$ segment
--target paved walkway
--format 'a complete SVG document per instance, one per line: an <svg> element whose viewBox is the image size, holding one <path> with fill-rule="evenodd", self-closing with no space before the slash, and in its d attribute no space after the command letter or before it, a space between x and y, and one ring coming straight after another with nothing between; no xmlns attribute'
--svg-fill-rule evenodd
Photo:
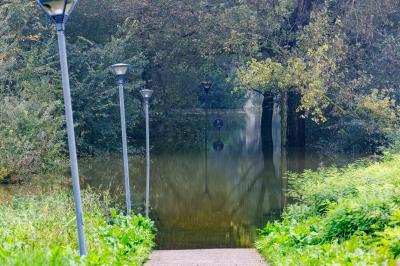
<svg viewBox="0 0 400 266"><path fill-rule="evenodd" d="M259 254L253 249L203 249L201 250L166 250L154 251L150 256L150 260L144 266L236 266L266 266L266 264L260 254Z"/></svg>

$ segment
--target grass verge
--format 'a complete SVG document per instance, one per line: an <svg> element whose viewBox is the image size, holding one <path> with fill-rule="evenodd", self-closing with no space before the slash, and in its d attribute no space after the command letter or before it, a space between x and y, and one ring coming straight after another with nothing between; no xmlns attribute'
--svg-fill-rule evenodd
<svg viewBox="0 0 400 266"><path fill-rule="evenodd" d="M359 162L340 169L334 167L315 171L307 171L299 175L290 175L289 180L290 188L288 194L298 202L287 207L281 221L269 223L261 230L256 246L259 251L271 265L395 265L400 254L400 155L387 154L381 162Z"/></svg>
<svg viewBox="0 0 400 266"><path fill-rule="evenodd" d="M82 197L85 219L85 229L88 253L87 257L83 258L79 257L77 238L76 223L72 193L67 193L63 190L31 194L15 196L12 200L0 204L0 265L142 265L147 258L154 244L154 227L152 221L141 216L134 216L128 218L112 209L107 195L99 195L89 190L84 191Z"/></svg>

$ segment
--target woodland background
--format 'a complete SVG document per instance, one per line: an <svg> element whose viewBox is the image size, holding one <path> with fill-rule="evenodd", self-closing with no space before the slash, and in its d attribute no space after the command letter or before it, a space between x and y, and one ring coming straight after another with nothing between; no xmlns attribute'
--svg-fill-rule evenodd
<svg viewBox="0 0 400 266"><path fill-rule="evenodd" d="M178 125L164 122L176 111L205 107L204 96L198 84L205 78L214 82L209 98L211 108L242 108L249 91L265 95L263 105L264 136L268 137L271 98L278 95L282 104L286 104L284 144L314 146L328 150L376 153L383 147L396 142L399 123L400 77L400 4L398 0L217 0L213 1L195 0L125 0L116 2L108 0L88 0L79 2L67 25L68 53L75 123L79 155L86 156L120 149L119 108L114 78L108 69L110 65L119 61L132 64L127 81L126 100L129 143L137 143L143 139L142 111L139 90L145 85L155 91L152 107L153 136L167 133ZM0 181L60 169L65 164L66 150L62 95L56 38L53 26L38 8L35 1L0 0ZM196 133L184 131L181 137ZM131 148L131 153L140 153L139 149Z"/></svg>

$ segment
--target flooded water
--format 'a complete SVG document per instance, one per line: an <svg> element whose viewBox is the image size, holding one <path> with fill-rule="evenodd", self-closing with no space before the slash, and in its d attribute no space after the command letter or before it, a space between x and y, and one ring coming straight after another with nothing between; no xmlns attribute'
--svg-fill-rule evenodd
<svg viewBox="0 0 400 266"><path fill-rule="evenodd" d="M262 150L261 129L261 111L249 104L243 110L235 111L211 110L207 112L198 110L170 116L166 121L151 124L152 132L164 132L158 135L151 134L152 153L150 194L151 218L155 220L158 231L157 236L157 248L164 249L251 247L256 237L258 228L262 228L268 221L278 219L283 208L287 203L285 192L287 188L287 180L281 176L287 171L300 171L306 168L311 169L335 163L339 165L353 161L357 156L326 157L315 151L306 151L286 150L281 148L279 104L274 106L272 125L273 144L269 152ZM79 163L82 186L109 190L117 203L124 207L123 165L121 153L97 158L81 159ZM130 176L133 207L136 213L144 213L145 189L145 161L143 157L130 157ZM19 191L26 189L23 185L4 186L0 187L0 201L9 199ZM65 179L64 186L68 187L70 179ZM41 186L51 186L49 182L42 182ZM129 143L132 148L141 145Z"/></svg>
<svg viewBox="0 0 400 266"><path fill-rule="evenodd" d="M243 111L209 111L207 115L201 112L188 113L179 117L180 122L167 121L165 125L165 134L156 136L151 135L152 148L150 215L156 222L158 230L157 243L159 249L211 248L236 247L252 247L258 228L263 227L267 221L277 219L286 203L285 192L288 183L281 177L281 173L287 170L300 170L304 168L315 168L323 163L325 159L315 154L305 156L294 151L286 154L279 148L275 147L270 154L263 154L260 133L260 110L248 107ZM124 199L122 156L116 155L95 159L85 159L80 161L81 178L86 186L99 187L110 189L123 205ZM130 160L130 172L133 206L136 211L143 213L145 186L145 160L133 157ZM274 144L280 137L274 136Z"/></svg>

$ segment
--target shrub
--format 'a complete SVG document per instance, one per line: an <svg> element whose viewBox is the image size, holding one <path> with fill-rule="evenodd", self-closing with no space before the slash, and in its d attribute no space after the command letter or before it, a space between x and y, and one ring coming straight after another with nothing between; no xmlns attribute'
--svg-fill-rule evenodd
<svg viewBox="0 0 400 266"><path fill-rule="evenodd" d="M327 222L325 228L325 238L329 241L336 239L342 240L350 238L355 232L364 232L368 234L378 231L382 231L389 222L390 220L390 208L384 203L370 203L366 202L356 203L346 202L348 203L343 203L329 213L326 218Z"/></svg>
<svg viewBox="0 0 400 266"><path fill-rule="evenodd" d="M62 126L63 121L60 116L56 116L55 112L60 103L56 102L49 104L9 97L0 98L0 129L0 182L4 182L17 181L39 173L57 170L63 165L64 159L64 140L63 142L64 133Z"/></svg>
<svg viewBox="0 0 400 266"><path fill-rule="evenodd" d="M51 192L42 192L38 195L25 195L16 197L9 202L0 205L0 256L0 265L142 265L154 245L153 223L147 218L140 216L127 217L114 211L110 211L110 202L107 195L99 196L90 191L84 191L82 199L85 213L85 230L88 252L87 257L82 259L78 253L75 213L72 195L57 189Z"/></svg>
<svg viewBox="0 0 400 266"><path fill-rule="evenodd" d="M260 232L256 247L266 258L271 265L395 265L400 256L400 193L400 154L386 154L381 162L365 162L354 164L341 169L334 168L306 171L300 175L291 175L289 179L290 185L289 194L295 198L297 203L287 207L281 221L267 224Z"/></svg>

